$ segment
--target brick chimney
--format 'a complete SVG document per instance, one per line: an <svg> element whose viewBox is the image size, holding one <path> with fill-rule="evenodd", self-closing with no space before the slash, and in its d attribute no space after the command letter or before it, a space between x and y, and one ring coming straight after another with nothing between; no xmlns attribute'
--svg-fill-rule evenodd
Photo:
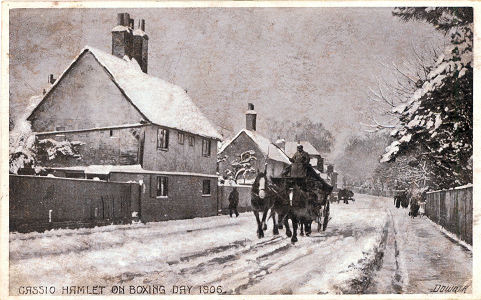
<svg viewBox="0 0 481 300"><path fill-rule="evenodd" d="M247 130L256 131L256 118L257 114L254 110L254 106L252 103L248 103L248 109L245 114L246 114L246 128Z"/></svg>
<svg viewBox="0 0 481 300"><path fill-rule="evenodd" d="M130 19L130 15L127 13L119 13L117 16L117 24L112 30L112 54L120 58L122 58L127 55L130 59L132 57L133 37L132 33L134 20Z"/></svg>
<svg viewBox="0 0 481 300"><path fill-rule="evenodd" d="M148 57L148 36L145 32L145 20L139 20L138 28L133 31L133 47L132 56L138 63L144 73L147 73Z"/></svg>
<svg viewBox="0 0 481 300"><path fill-rule="evenodd" d="M54 84L56 80L57 79L55 79L53 74L49 74L48 81L50 84Z"/></svg>

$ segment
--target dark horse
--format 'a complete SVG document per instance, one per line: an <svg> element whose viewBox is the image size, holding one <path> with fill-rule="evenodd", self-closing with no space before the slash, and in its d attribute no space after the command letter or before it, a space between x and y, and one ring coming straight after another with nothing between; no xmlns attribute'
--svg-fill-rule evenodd
<svg viewBox="0 0 481 300"><path fill-rule="evenodd" d="M297 228L300 220L309 220L310 223L314 219L313 212L315 209L313 205L312 193L307 192L295 181L284 178L271 178L274 182L269 181L265 173L259 172L254 181L251 192L251 205L257 221L257 234L259 238L264 237L264 230L266 230L266 218L270 209L273 222L273 235L279 234L278 228L282 228L283 223L286 227L286 235L291 238L292 243L297 242ZM333 188L323 181L326 197ZM288 219L292 220L293 232L289 229ZM262 211L262 218L258 215Z"/></svg>
<svg viewBox="0 0 481 300"><path fill-rule="evenodd" d="M268 184L268 180L266 174L262 172L259 172L254 181L251 191L251 206L257 221L257 236L260 238L264 237L264 232L267 228L266 222L266 218L269 211L273 209L275 203L279 196L278 192L274 189L271 184ZM275 214L271 214L274 223L273 234L277 235L279 234L278 227ZM259 213L262 213L262 219L260 218Z"/></svg>

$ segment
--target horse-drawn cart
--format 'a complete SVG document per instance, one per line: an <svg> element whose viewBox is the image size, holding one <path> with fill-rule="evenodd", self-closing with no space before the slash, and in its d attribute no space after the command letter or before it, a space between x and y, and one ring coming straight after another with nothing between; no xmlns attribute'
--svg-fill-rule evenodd
<svg viewBox="0 0 481 300"><path fill-rule="evenodd" d="M325 182L320 181L316 178L307 177L305 178L296 178L285 176L281 177L272 177L271 179L274 185L281 189L284 193L288 195L289 202L289 206L295 208L301 212L303 208L305 209L301 214L301 226L308 224L309 229L312 221L317 222L317 230L318 232L326 230L329 221L330 211L330 201L327 200L331 190Z"/></svg>
<svg viewBox="0 0 481 300"><path fill-rule="evenodd" d="M279 230L284 224L286 228L286 235L291 238L292 243L297 242L297 228L300 223L301 227L301 236L303 233L302 229L305 228L306 235L310 235L312 221L318 222L318 231L322 230L326 230L329 219L329 213L330 205L328 198L333 188L317 175L312 168L307 168L306 176L300 177L290 176L290 174L283 173L282 177L267 177L266 172L259 172L256 177L252 186L251 193L251 206L256 217L257 225L257 234L259 238L264 237L264 232L267 228L266 219L269 210L273 223L273 235L279 234ZM293 231L290 232L288 218L292 223ZM262 217L258 214L262 212Z"/></svg>

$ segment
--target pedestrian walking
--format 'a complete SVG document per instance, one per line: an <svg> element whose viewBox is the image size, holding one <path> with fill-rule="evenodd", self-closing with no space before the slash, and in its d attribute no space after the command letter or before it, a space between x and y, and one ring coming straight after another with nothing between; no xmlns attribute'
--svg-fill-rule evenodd
<svg viewBox="0 0 481 300"><path fill-rule="evenodd" d="M239 194L237 190L237 187L233 187L233 189L229 195L228 199L229 201L229 214L231 218L232 216L232 215L234 212L237 218L239 215L237 208L239 200Z"/></svg>

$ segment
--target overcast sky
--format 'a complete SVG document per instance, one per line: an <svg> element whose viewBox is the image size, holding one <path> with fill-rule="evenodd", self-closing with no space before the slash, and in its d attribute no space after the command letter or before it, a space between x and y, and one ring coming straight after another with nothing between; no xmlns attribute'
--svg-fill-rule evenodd
<svg viewBox="0 0 481 300"><path fill-rule="evenodd" d="M322 122L338 139L338 146L345 137L363 130L359 123L373 110L373 103L367 100L368 88L374 84L375 77L388 78L392 76L381 63L399 63L413 60L412 47L420 48L424 45L439 45L443 38L431 25L414 22L405 23L392 16L390 8L159 8L155 9L20 9L10 10L10 112L15 115L22 109L29 97L40 93L47 84L48 74L53 73L57 77L86 44L107 52L111 51L111 28L116 25L116 13L128 11L135 20L142 18L146 20L146 31L149 36L149 73L183 87L214 124L229 129L221 131L226 135L233 134L244 127L244 113L248 102L254 103L258 116L258 130L265 133L268 129L267 118L279 120L308 118Z"/></svg>

